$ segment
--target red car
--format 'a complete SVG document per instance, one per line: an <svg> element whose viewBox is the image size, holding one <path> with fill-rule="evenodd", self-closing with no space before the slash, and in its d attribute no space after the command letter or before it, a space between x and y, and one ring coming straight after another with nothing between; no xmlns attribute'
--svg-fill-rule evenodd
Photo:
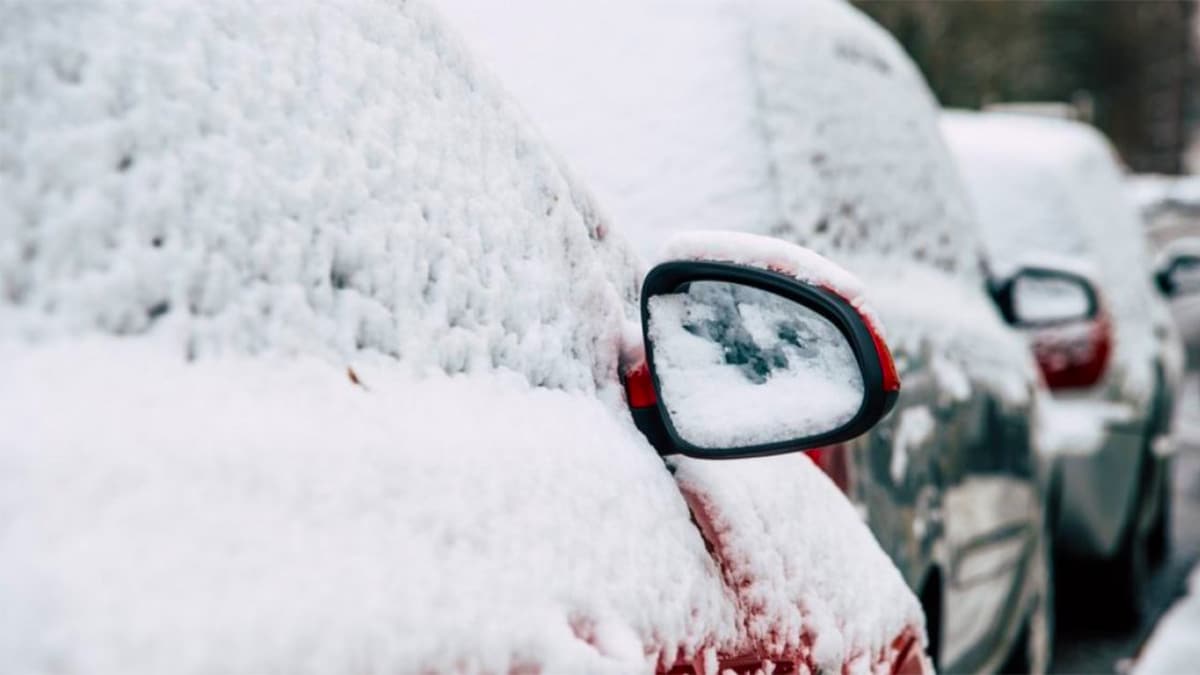
<svg viewBox="0 0 1200 675"><path fill-rule="evenodd" d="M835 444L863 432L890 409L901 386L885 344L852 276L804 248L752 236L711 233L678 239L669 258L646 273L595 204L431 11L419 2L168 3L33 3L5 13L0 155L0 602L0 664L22 673L718 672L923 672L925 633L918 602L839 489L798 450Z"/></svg>

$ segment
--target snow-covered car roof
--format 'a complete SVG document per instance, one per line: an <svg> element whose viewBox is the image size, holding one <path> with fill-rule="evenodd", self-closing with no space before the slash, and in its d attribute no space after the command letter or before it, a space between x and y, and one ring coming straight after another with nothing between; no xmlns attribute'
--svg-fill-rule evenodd
<svg viewBox="0 0 1200 675"><path fill-rule="evenodd" d="M1098 246L1093 230L1103 229L1105 223L1132 213L1120 192L1105 196L1079 194L1095 187L1096 180L1088 177L1101 173L1112 182L1120 179L1110 146L1094 128L1080 122L1016 114L951 111L942 115L942 127L959 164L980 217L988 253L996 264L1004 265L1031 253L1047 252L1064 256L1089 257ZM1101 223L1088 222L1085 201L1090 198L1117 209Z"/></svg>
<svg viewBox="0 0 1200 675"><path fill-rule="evenodd" d="M897 636L920 628L919 607L852 508L815 466L798 455L738 465L792 508L785 537L761 530L759 496L706 487L718 464L678 469L722 532L721 551L765 604L746 608L706 548L676 483L628 418L615 373L641 276L635 257L510 101L422 2L167 3L137 1L27 4L0 15L0 323L0 663L19 672L158 673L631 671L744 649L748 639L779 650L804 646L818 664L863 670L889 663Z"/></svg>
<svg viewBox="0 0 1200 675"><path fill-rule="evenodd" d="M831 0L706 0L683 3L670 0L627 0L563 3L552 0L440 0L443 7L522 101L553 143L565 153L642 251L653 256L672 232L689 229L725 229L777 235L815 249L862 272L850 257L923 262L973 275L976 269L974 223L936 125L935 102L915 67L891 37L847 4Z"/></svg>

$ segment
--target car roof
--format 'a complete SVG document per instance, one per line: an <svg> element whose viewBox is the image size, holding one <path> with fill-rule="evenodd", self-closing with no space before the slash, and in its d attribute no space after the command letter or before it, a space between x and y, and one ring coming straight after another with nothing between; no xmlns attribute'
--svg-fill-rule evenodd
<svg viewBox="0 0 1200 675"><path fill-rule="evenodd" d="M891 37L846 3L819 0L800 2L719 0L685 3L663 0L578 3L526 0L498 5L481 0L445 0L441 4L515 93L554 144L566 154L645 255L654 255L673 232L688 229L729 229L772 234L813 248L861 272L874 268L851 260L856 257L908 261L966 273L974 272L977 243L971 214L936 125L936 104L916 68Z"/></svg>
<svg viewBox="0 0 1200 675"><path fill-rule="evenodd" d="M944 115L941 123L980 216L987 252L1001 275L1046 253L1054 254L1065 264L1093 270L1107 306L1113 314L1118 333L1118 357L1122 362L1138 364L1128 386L1144 394L1151 386L1149 364L1156 346L1150 313L1158 300L1153 292L1145 236L1137 212L1128 195L1116 153L1105 137L1093 127L1082 122L1020 114L953 111Z"/></svg>
<svg viewBox="0 0 1200 675"><path fill-rule="evenodd" d="M0 221L0 333L52 334L79 330L140 335L167 321L182 322L178 346L191 357L224 352L295 351L341 359L365 351L393 357L417 367L457 373L503 368L521 373L534 385L586 390L616 384L616 347L612 347L634 309L640 270L636 257L491 76L478 69L427 10L359 9L337 19L308 58L294 50L311 48L302 39L281 34L274 49L258 49L275 24L282 31L297 28L271 11L256 22L231 9L153 9L150 2L103 9L86 4L30 7L5 23L11 47L0 53L5 71L15 73L0 104L4 125ZM391 28L402 45L387 49L379 36L356 23L374 16ZM337 88L320 81L318 74L341 79Z"/></svg>

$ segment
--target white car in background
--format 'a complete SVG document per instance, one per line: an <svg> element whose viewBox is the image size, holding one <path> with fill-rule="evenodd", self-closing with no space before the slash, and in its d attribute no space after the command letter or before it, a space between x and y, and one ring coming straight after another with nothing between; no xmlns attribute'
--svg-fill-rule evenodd
<svg viewBox="0 0 1200 675"><path fill-rule="evenodd" d="M953 112L945 114L942 126L964 174L983 224L984 239L992 268L1028 287L1013 286L1013 320L1031 325L1027 332L1055 401L1051 409L1069 429L1049 447L1058 477L1053 530L1058 550L1067 556L1108 563L1099 569L1108 605L1129 618L1138 613L1151 558L1166 546L1168 529L1170 439L1173 411L1183 367L1182 346L1150 266L1142 224L1125 191L1114 149L1098 131L1084 123L1011 114ZM1042 302L1074 304L1076 320L1043 322L1036 314Z"/></svg>
<svg viewBox="0 0 1200 675"><path fill-rule="evenodd" d="M1189 366L1200 363L1200 292L1200 279L1196 263L1200 258L1200 178L1192 176L1134 175L1127 178L1128 193L1139 210L1144 223L1157 273L1173 273L1179 283L1172 283L1163 288L1171 299L1170 309L1188 349ZM1181 278L1171 267L1190 267L1190 278Z"/></svg>
<svg viewBox="0 0 1200 675"><path fill-rule="evenodd" d="M731 233L678 239L671 257L648 272L492 78L482 75L437 14L421 2L84 2L0 7L0 591L0 670L22 674L509 673L924 672L924 621L916 598L833 482L800 455L713 463L666 453L729 457L781 452L849 438L885 414L900 384L858 282L841 268L798 246ZM804 391L751 407L733 405L779 385ZM713 429L696 413L716 406L729 426Z"/></svg>
<svg viewBox="0 0 1200 675"><path fill-rule="evenodd" d="M449 16L512 90L553 143L592 185L615 221L647 257L663 255L663 244L682 230L730 229L775 237L813 248L858 274L884 323L905 384L894 413L857 442L814 451L812 456L844 488L924 604L932 652L941 668L952 672L1041 671L1048 669L1053 631L1052 576L1032 411L1039 375L1022 337L1003 322L990 296L980 262L977 223L937 125L938 108L919 72L894 39L845 2L598 0L592 2L440 0ZM785 510L764 516L764 528L786 527L797 515Z"/></svg>

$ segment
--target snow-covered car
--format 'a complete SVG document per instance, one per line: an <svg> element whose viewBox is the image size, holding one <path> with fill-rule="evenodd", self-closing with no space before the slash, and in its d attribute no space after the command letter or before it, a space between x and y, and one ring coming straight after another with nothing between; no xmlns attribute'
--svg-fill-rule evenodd
<svg viewBox="0 0 1200 675"><path fill-rule="evenodd" d="M1149 240L1159 287L1170 297L1170 310L1187 348L1189 364L1200 363L1200 291L1200 233L1200 178L1189 176L1134 175L1127 178L1128 193L1141 214Z"/></svg>
<svg viewBox="0 0 1200 675"><path fill-rule="evenodd" d="M482 74L436 13L422 2L85 2L0 7L0 572L0 671L19 673L346 673L783 672L921 673L924 629L918 601L838 488L802 455L715 462L659 453L730 457L781 452L850 437L888 411L900 383L857 280L819 255L783 242L735 234L681 237L671 257L644 276L636 256L492 78Z"/></svg>
<svg viewBox="0 0 1200 675"><path fill-rule="evenodd" d="M1055 531L1057 549L1071 557L1104 562L1102 576L1111 607L1130 617L1139 610L1150 555L1166 545L1169 496L1168 472L1173 404L1183 368L1183 349L1161 294L1155 289L1143 228L1125 192L1115 152L1099 131L1081 122L989 113L951 112L944 116L942 126L962 169L983 224L984 238L998 288L1011 296L1010 319L1025 328L1054 397L1046 412L1060 428L1046 444L1057 473Z"/></svg>
<svg viewBox="0 0 1200 675"><path fill-rule="evenodd" d="M551 0L441 0L441 5L611 211L615 222L650 257L681 230L731 229L773 236L816 249L857 273L885 324L905 386L894 413L860 441L814 451L813 457L839 480L924 604L933 652L944 669L955 672L999 670L1010 656L1012 668L1041 671L1048 665L1053 618L1040 480L1030 425L1038 372L1023 338L1002 320L989 294L980 264L977 225L937 124L937 106L915 67L892 38L850 6L840 2L616 0L562 3ZM765 528L785 527L801 515L796 507L763 519Z"/></svg>

